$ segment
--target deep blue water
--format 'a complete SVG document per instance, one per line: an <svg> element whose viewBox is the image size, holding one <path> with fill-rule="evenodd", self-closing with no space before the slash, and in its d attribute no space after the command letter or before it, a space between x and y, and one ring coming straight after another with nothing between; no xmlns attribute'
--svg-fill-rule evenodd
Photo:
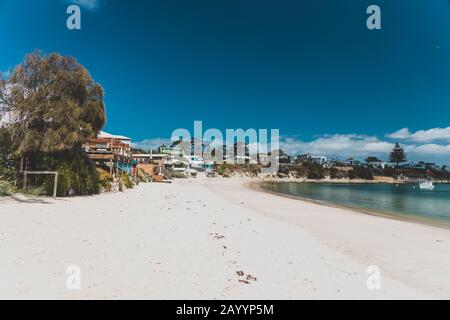
<svg viewBox="0 0 450 320"><path fill-rule="evenodd" d="M280 182L282 183L265 183L261 185L264 190L301 198L306 198L328 204L343 206L359 210L366 210L391 215L416 219L417 220L429 220L450 225L450 184L444 184L435 185L434 191L428 191L420 190L417 184L403 184L398 186L389 184L327 184Z"/></svg>

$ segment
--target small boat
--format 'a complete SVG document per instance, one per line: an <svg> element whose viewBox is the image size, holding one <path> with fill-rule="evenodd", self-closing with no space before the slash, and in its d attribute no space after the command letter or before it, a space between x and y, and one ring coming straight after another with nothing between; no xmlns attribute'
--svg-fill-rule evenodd
<svg viewBox="0 0 450 320"><path fill-rule="evenodd" d="M420 190L427 190L431 191L434 190L435 185L434 187L432 180L431 182L431 180L429 181L421 182L419 185Z"/></svg>

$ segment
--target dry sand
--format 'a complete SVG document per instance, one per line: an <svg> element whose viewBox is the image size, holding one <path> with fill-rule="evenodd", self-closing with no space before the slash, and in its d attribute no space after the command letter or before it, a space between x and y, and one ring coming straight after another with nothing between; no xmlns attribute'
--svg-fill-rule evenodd
<svg viewBox="0 0 450 320"><path fill-rule="evenodd" d="M238 299L244 298L265 299L358 299L435 298L448 299L450 295L450 230L358 213L345 209L333 208L256 191L243 186L249 181L238 179L198 179L194 180L178 180L171 184L142 184L135 189L120 193L65 199L48 199L6 198L0 200L0 298L41 299ZM368 265L378 265L381 269L381 290L369 290L365 284L369 276L366 272ZM79 266L81 271L81 290L69 290L65 284L69 276L66 272L70 265Z"/></svg>

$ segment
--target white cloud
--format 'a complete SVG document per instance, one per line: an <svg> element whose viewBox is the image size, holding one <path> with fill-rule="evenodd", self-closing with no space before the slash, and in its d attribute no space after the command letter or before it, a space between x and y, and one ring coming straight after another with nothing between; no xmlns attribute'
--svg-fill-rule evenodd
<svg viewBox="0 0 450 320"><path fill-rule="evenodd" d="M421 130L414 132L410 132L409 128L404 128L397 131L388 135L389 138L396 139L408 140L418 142L446 141L450 141L450 127L445 128L434 128L426 130Z"/></svg>
<svg viewBox="0 0 450 320"><path fill-rule="evenodd" d="M409 154L425 155L429 154L430 155L450 155L450 145L427 144L426 144L422 144L424 145L407 145L405 148L406 152L411 153Z"/></svg>
<svg viewBox="0 0 450 320"><path fill-rule="evenodd" d="M281 149L290 154L309 153L315 155L321 155L345 157L352 156L354 157L389 153L393 146L391 142L382 141L377 138L372 136L358 135L353 134L345 135L336 134L321 137L317 139L307 142L290 137L284 137L280 143Z"/></svg>
<svg viewBox="0 0 450 320"><path fill-rule="evenodd" d="M79 5L79 6L89 10L94 10L99 8L101 3L101 1L99 0L67 0L68 3L73 4Z"/></svg>
<svg viewBox="0 0 450 320"><path fill-rule="evenodd" d="M393 133L387 135L387 137L394 139L408 139L406 138L410 137L411 133L410 133L408 128L403 128Z"/></svg>

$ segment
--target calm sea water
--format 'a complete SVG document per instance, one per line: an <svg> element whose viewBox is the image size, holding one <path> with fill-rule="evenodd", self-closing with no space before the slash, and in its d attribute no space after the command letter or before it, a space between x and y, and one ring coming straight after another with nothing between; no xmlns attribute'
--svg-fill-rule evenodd
<svg viewBox="0 0 450 320"><path fill-rule="evenodd" d="M368 210L373 212L377 212L389 215L412 218L416 220L425 220L437 222L441 224L450 225L450 185L446 184L435 185L434 191L428 191L420 190L418 185L410 184L397 185L383 184L317 184L295 183L285 182L287 183L265 183L261 185L264 190L301 198L305 198L321 202L327 204L332 204L362 210Z"/></svg>

